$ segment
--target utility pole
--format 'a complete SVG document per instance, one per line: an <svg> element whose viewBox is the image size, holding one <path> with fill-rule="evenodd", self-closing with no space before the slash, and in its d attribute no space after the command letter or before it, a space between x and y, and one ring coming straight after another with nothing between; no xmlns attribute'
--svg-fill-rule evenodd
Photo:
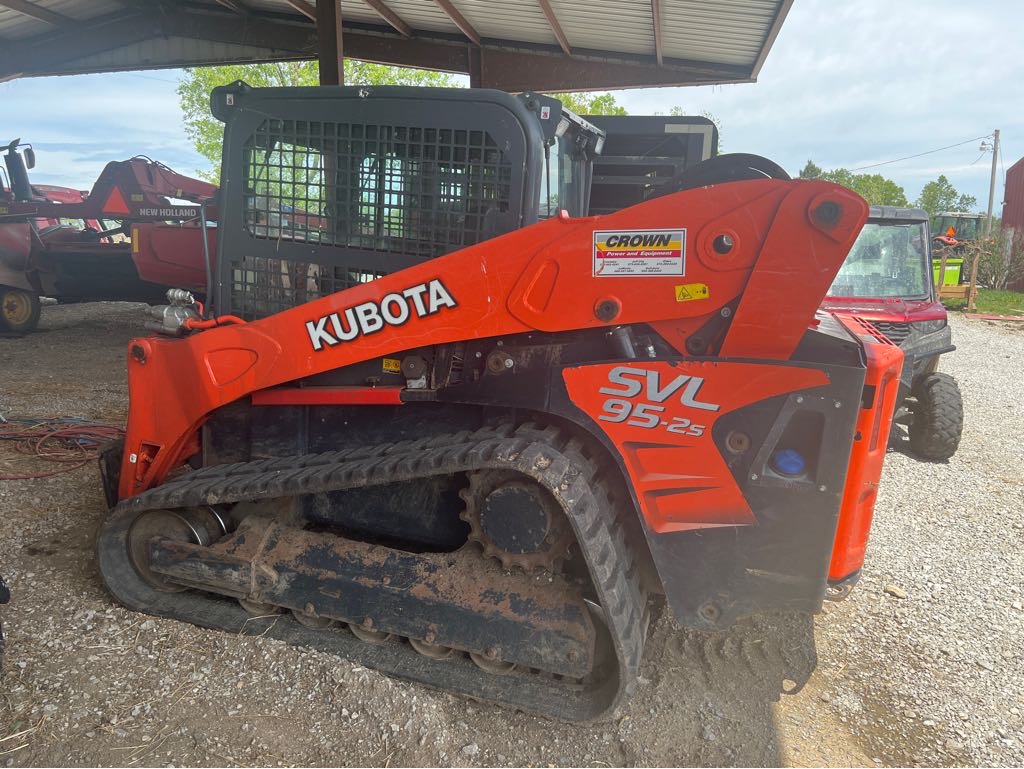
<svg viewBox="0 0 1024 769"><path fill-rule="evenodd" d="M992 228L993 210L996 181L997 166L999 151L1000 133L999 129L994 129L992 150L993 156L991 170L989 196L984 236L987 240L991 236ZM981 248L986 244L976 242L974 257L971 269L967 308L970 313L976 311L977 286L977 276L981 252Z"/></svg>
<svg viewBox="0 0 1024 769"><path fill-rule="evenodd" d="M993 156L991 170L990 186L985 233L986 237L991 236L994 199L996 185L997 163L999 154L1000 140L1000 130L995 128L993 140Z"/></svg>

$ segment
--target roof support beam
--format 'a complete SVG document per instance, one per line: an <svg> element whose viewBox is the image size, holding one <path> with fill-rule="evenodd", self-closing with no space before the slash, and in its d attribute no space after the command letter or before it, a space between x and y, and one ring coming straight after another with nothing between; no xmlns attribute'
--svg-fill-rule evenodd
<svg viewBox="0 0 1024 769"><path fill-rule="evenodd" d="M320 85L344 85L344 57L341 0L318 0L316 7L319 68Z"/></svg>
<svg viewBox="0 0 1024 769"><path fill-rule="evenodd" d="M250 9L237 0L215 0L218 4L228 9L241 16L246 16L251 13Z"/></svg>
<svg viewBox="0 0 1024 769"><path fill-rule="evenodd" d="M317 19L316 14L316 10L314 6L305 0L286 0L287 4L304 16L315 23Z"/></svg>
<svg viewBox="0 0 1024 769"><path fill-rule="evenodd" d="M106 15L74 26L65 31L11 43L0 47L0 80L16 72L23 76L57 74L71 74L81 71L72 64L83 58L105 53L113 48L174 36L264 48L267 52L266 61L278 59L311 59L316 57L316 35L309 26L271 25L252 17L243 25L228 15L217 15L181 13L161 18L153 15L132 12ZM182 66L224 63L216 60L198 58L171 62L153 62L149 65ZM110 71L139 69L137 65L89 69L89 71Z"/></svg>
<svg viewBox="0 0 1024 769"><path fill-rule="evenodd" d="M467 47L467 66L471 88L478 88L482 87L482 51L480 47L476 46Z"/></svg>
<svg viewBox="0 0 1024 769"><path fill-rule="evenodd" d="M658 66L662 66L664 61L663 54L661 16L661 4L660 0L651 0L651 8L652 12L656 59Z"/></svg>
<svg viewBox="0 0 1024 769"><path fill-rule="evenodd" d="M467 45L464 38L420 32L406 40L397 34L348 28L345 32L344 54L351 58L387 64L474 74L479 86L514 91L606 90L620 88L751 82L750 67L665 57L662 68L646 57L623 55L610 60L578 47L570 59L559 48L538 46L507 49L502 41L490 41L480 49ZM231 15L183 11L162 17L143 14L112 14L59 31L0 46L0 81L12 77L137 69L130 62L81 66L79 61L114 49L154 40L148 65L153 68L192 66L225 63L224 55L215 48L208 54L183 55L175 49L157 55L160 41L169 36L245 47L236 62L318 59L317 33L311 24L263 18L255 12L242 24ZM472 51L479 53L479 63L469 60ZM333 5L336 0L322 0L322 5ZM82 34L84 29L99 34Z"/></svg>
<svg viewBox="0 0 1024 769"><path fill-rule="evenodd" d="M481 46L481 39L479 34L466 18L462 15L450 0L435 0L435 3L445 12L460 31L471 41L477 46Z"/></svg>
<svg viewBox="0 0 1024 769"><path fill-rule="evenodd" d="M410 26L382 0L364 0L365 3L379 15L398 32L404 37L409 38L412 34L412 30Z"/></svg>
<svg viewBox="0 0 1024 769"><path fill-rule="evenodd" d="M590 60L579 51L573 58L552 54L530 54L512 50L484 47L482 51L481 86L513 92L529 90L555 92L577 90L604 90L608 89L745 82L750 82L747 67L699 62L686 62L666 58L663 66L659 67L651 63Z"/></svg>
<svg viewBox="0 0 1024 769"><path fill-rule="evenodd" d="M553 33L566 56L572 56L572 51L567 38L551 5L549 0L538 0L540 6L546 18Z"/></svg>
<svg viewBox="0 0 1024 769"><path fill-rule="evenodd" d="M0 0L0 5L9 9L43 22L57 26L67 26L76 22L71 18L42 7L26 0Z"/></svg>

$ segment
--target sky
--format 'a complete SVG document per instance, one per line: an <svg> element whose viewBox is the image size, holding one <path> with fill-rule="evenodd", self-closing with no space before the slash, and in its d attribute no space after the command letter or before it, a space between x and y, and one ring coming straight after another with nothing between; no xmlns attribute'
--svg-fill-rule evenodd
<svg viewBox="0 0 1024 769"><path fill-rule="evenodd" d="M824 168L858 168L972 140L952 149L865 170L895 179L913 202L925 183L944 173L959 191L976 196L980 211L987 207L992 153L982 154L976 139L1001 128L1002 146L994 209L999 215L1003 191L1003 171L1024 155L1024 62L1019 43L1024 27L1024 0L805 0L796 0L755 84L618 91L614 95L633 114L667 113L674 105L693 115L708 111L720 121L724 151L757 153L775 160L795 176L809 158ZM175 89L180 70L23 79L0 84L0 141L18 136L34 145L38 155L32 181L88 189L106 162L144 153L186 174L208 167L184 135Z"/></svg>

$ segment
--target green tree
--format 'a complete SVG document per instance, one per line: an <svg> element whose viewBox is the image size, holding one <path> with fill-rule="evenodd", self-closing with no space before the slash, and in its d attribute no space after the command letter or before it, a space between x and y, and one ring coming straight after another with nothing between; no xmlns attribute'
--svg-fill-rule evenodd
<svg viewBox="0 0 1024 769"><path fill-rule="evenodd" d="M808 160L805 166L799 173L798 177L802 179L821 179L824 171L812 161Z"/></svg>
<svg viewBox="0 0 1024 769"><path fill-rule="evenodd" d="M893 181L878 174L857 174L852 176L852 183L848 186L867 200L870 204L901 207L909 207L909 202L906 196L904 189Z"/></svg>
<svg viewBox="0 0 1024 769"><path fill-rule="evenodd" d="M300 86L318 85L319 81L318 63L310 62L278 62L266 64L232 65L186 69L177 86L177 90L186 133L199 153L210 161L212 170L199 170L200 175L215 182L219 179L223 126L210 112L210 93L214 87L241 80L255 87ZM454 76L445 73L400 67L394 67L349 59L345 63L346 83L352 85L399 85L457 87L461 84Z"/></svg>
<svg viewBox="0 0 1024 769"><path fill-rule="evenodd" d="M948 211L959 212L970 212L976 208L978 202L974 196L959 193L945 175L940 175L937 180L929 182L923 186L921 193L915 204L924 210L932 217L940 213Z"/></svg>
<svg viewBox="0 0 1024 769"><path fill-rule="evenodd" d="M612 93L571 92L573 93L556 93L551 96L561 101L564 107L579 115L628 115L627 109L618 104Z"/></svg>
<svg viewBox="0 0 1024 769"><path fill-rule="evenodd" d="M856 174L844 168L825 171L809 159L798 175L800 179L820 179L842 185L862 196L869 204L905 207L909 205L904 189L893 181L879 174Z"/></svg>

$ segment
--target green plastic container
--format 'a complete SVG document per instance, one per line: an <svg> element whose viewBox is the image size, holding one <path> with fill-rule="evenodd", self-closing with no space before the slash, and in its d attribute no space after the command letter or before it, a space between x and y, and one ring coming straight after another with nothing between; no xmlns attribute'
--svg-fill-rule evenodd
<svg viewBox="0 0 1024 769"><path fill-rule="evenodd" d="M959 257L955 258L951 257L946 259L946 269L942 285L947 286L956 286L960 284L964 259ZM941 259L933 259L933 283L938 284L939 280L939 273L941 266Z"/></svg>

